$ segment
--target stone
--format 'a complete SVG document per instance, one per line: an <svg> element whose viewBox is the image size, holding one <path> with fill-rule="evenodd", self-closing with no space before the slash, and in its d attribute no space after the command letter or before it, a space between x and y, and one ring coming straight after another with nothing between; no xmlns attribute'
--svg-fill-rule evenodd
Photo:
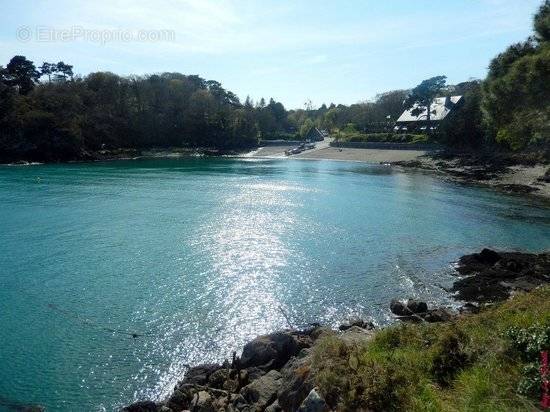
<svg viewBox="0 0 550 412"><path fill-rule="evenodd" d="M215 412L215 409L213 405L213 399L211 395L206 391L200 391L194 395L192 404L193 408L192 409L193 412Z"/></svg>
<svg viewBox="0 0 550 412"><path fill-rule="evenodd" d="M311 359L309 355L302 357L294 357L281 369L282 381L278 396L278 403L281 408L286 411L296 411L314 386L310 366Z"/></svg>
<svg viewBox="0 0 550 412"><path fill-rule="evenodd" d="M267 369L276 369L282 366L293 356L298 352L300 348L295 339L291 334L282 332L275 333L258 337L245 345L240 361L241 365L245 368L254 366L263 367Z"/></svg>
<svg viewBox="0 0 550 412"><path fill-rule="evenodd" d="M423 315L423 319L427 322L431 323L440 322L446 322L452 319L454 317L453 316L449 311L444 308L436 308L438 309L433 309L429 311Z"/></svg>
<svg viewBox="0 0 550 412"><path fill-rule="evenodd" d="M270 372L241 389L240 393L246 401L248 403L254 405L261 410L263 410L277 398L277 394L282 382L281 379L281 374L275 370L271 370Z"/></svg>
<svg viewBox="0 0 550 412"><path fill-rule="evenodd" d="M218 389L219 389L223 388L224 384L225 381L229 379L229 370L225 368L223 368L215 371L210 374L208 378L208 386Z"/></svg>
<svg viewBox="0 0 550 412"><path fill-rule="evenodd" d="M492 265L499 261L501 258L500 254L498 252L485 248L478 254L478 260L483 263L485 264Z"/></svg>
<svg viewBox="0 0 550 412"><path fill-rule="evenodd" d="M180 383L187 384L207 385L210 375L216 371L222 368L222 366L218 364L203 364L191 368L186 372L183 381Z"/></svg>
<svg viewBox="0 0 550 412"><path fill-rule="evenodd" d="M339 326L339 330L344 331L353 327L357 327L368 330L374 329L375 327L373 323L369 321L365 321L361 319L353 319L344 323Z"/></svg>
<svg viewBox="0 0 550 412"><path fill-rule="evenodd" d="M459 312L462 314L475 314L479 313L480 309L479 306L476 305L469 302L468 302L463 305L463 306L459 308Z"/></svg>
<svg viewBox="0 0 550 412"><path fill-rule="evenodd" d="M352 326L352 327L342 332L341 339L346 342L350 344L359 344L371 339L374 335L374 330L370 330L358 327L359 326Z"/></svg>
<svg viewBox="0 0 550 412"><path fill-rule="evenodd" d="M167 403L168 407L174 410L180 410L188 408L193 398L193 393L188 389L182 390L176 389L169 398Z"/></svg>
<svg viewBox="0 0 550 412"><path fill-rule="evenodd" d="M283 410L280 406L277 400L276 400L264 410L266 411L264 412L282 412Z"/></svg>
<svg viewBox="0 0 550 412"><path fill-rule="evenodd" d="M390 309L392 313L398 316L406 316L410 314L405 304L402 302L396 299L392 299L392 300L390 304Z"/></svg>
<svg viewBox="0 0 550 412"><path fill-rule="evenodd" d="M409 299L406 304L406 308L409 312L409 314L418 314L427 312L428 308L427 304L425 302L412 299Z"/></svg>
<svg viewBox="0 0 550 412"><path fill-rule="evenodd" d="M335 334L335 331L328 327L324 326L321 326L314 328L310 331L310 335L313 340L316 340L322 337L331 336Z"/></svg>
<svg viewBox="0 0 550 412"><path fill-rule="evenodd" d="M299 407L298 412L328 412L329 408L324 399L320 396L315 388L310 391L310 392Z"/></svg>

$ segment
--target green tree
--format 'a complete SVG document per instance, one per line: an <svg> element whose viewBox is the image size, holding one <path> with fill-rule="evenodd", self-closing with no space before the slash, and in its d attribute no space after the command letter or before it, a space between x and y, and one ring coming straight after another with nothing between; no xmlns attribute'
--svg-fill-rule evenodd
<svg viewBox="0 0 550 412"><path fill-rule="evenodd" d="M309 133L315 126L314 122L311 119L307 118L301 126L300 129L300 135L304 140L306 137Z"/></svg>
<svg viewBox="0 0 550 412"><path fill-rule="evenodd" d="M24 95L28 94L39 80L40 74L34 65L32 61L27 60L24 56L14 56L6 66L5 75L5 82L10 86L18 87L20 93Z"/></svg>
<svg viewBox="0 0 550 412"><path fill-rule="evenodd" d="M541 42L550 41L550 0L545 0L543 4L540 7L537 13L534 18L534 28L537 38Z"/></svg>
<svg viewBox="0 0 550 412"><path fill-rule="evenodd" d="M437 76L430 78L423 81L410 92L405 101L404 104L405 109L415 108L412 110L413 115L417 116L425 111L426 113L427 130L429 134L431 131L430 123L431 119L431 111L430 107L433 100L441 91L445 87L446 81L446 76Z"/></svg>
<svg viewBox="0 0 550 412"><path fill-rule="evenodd" d="M489 67L489 72L483 87L481 107L483 112L483 117L489 137L514 150L524 149L529 146L544 145L550 141L550 80L550 43L548 39L549 27L550 3L545 1L534 18L535 39L531 38L524 42L512 45L505 51L494 58Z"/></svg>

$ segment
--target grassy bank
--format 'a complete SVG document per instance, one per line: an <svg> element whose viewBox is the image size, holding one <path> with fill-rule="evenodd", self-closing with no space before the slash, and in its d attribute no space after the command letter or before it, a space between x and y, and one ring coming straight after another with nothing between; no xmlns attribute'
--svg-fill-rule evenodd
<svg viewBox="0 0 550 412"><path fill-rule="evenodd" d="M464 316L452 322L437 324L400 324L378 331L370 341L350 343L335 335L322 338L314 347L311 367L317 385L329 405L344 410L463 411L515 411L538 410L537 405L540 398L540 384L538 370L538 356L542 348L548 349L550 342L550 287L544 287L527 294L523 294L475 315Z"/></svg>

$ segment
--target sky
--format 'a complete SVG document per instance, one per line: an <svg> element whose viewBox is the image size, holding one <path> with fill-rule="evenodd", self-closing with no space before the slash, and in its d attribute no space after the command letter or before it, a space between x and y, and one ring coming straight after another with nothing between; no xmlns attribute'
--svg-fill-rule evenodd
<svg viewBox="0 0 550 412"><path fill-rule="evenodd" d="M512 43L522 41L532 33L532 17L543 0L350 0L346 1L266 0L56 0L0 0L0 64L5 66L14 55L23 55L36 63L62 61L73 65L75 73L85 75L94 71L109 71L122 75L179 72L219 81L243 100L248 95L255 100L272 97L290 109L302 107L309 99L315 107L325 103L349 104L372 99L379 93L395 89L412 88L424 79L437 75L446 75L450 84L485 76L490 59Z"/></svg>

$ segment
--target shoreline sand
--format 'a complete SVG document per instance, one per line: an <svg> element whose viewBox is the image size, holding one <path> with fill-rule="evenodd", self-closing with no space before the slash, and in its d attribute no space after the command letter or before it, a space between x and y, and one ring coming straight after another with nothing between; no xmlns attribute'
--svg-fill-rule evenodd
<svg viewBox="0 0 550 412"><path fill-rule="evenodd" d="M453 164L453 160L445 162L431 157L429 152L421 150L371 149L324 147L285 157L284 151L294 146L286 145L261 147L247 156L251 158L313 160L325 160L372 163L376 164L388 163L405 171L410 170L416 170L432 173L444 179L466 184L474 184L492 188L504 192L518 194L527 194L546 201L550 200L550 183L544 180L543 178L549 166L545 164L528 165L518 165L507 167L489 177L476 178L470 174L472 167L463 165Z"/></svg>

